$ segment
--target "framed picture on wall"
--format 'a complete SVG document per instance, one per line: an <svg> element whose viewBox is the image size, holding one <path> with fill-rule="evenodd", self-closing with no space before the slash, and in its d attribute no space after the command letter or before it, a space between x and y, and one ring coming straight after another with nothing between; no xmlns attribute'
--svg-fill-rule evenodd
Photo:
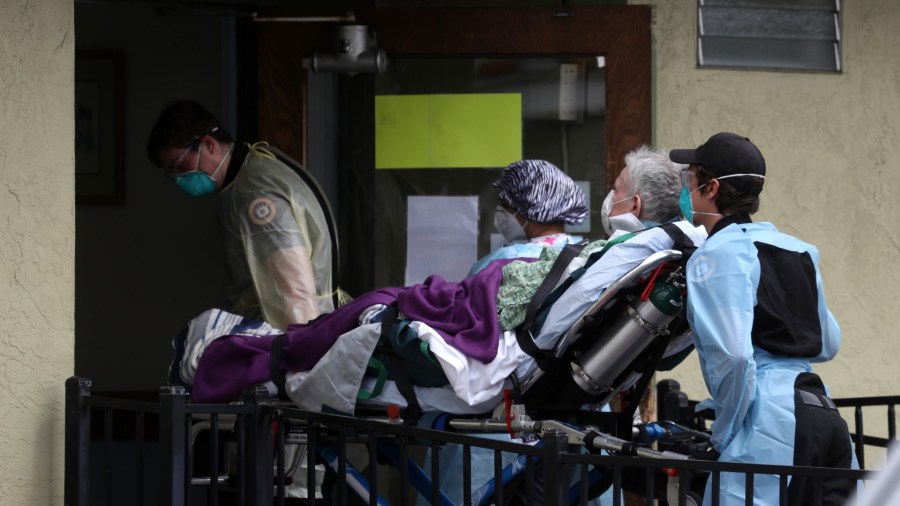
<svg viewBox="0 0 900 506"><path fill-rule="evenodd" d="M75 72L75 181L77 204L124 204L123 137L124 130L123 111L123 58L120 53L112 52L97 53L80 53L76 55Z"/></svg>

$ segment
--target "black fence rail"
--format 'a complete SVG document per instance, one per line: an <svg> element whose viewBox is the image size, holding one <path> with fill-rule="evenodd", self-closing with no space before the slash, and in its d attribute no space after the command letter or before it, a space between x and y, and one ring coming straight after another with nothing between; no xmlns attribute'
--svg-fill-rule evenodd
<svg viewBox="0 0 900 506"><path fill-rule="evenodd" d="M272 401L262 389L248 391L239 403L220 405L192 405L182 388L162 388L157 403L92 396L88 379L73 377L66 382L66 445L65 504L73 506L134 504L189 505L284 505L292 501L284 497L297 468L284 449L292 445L305 447L308 459L326 463L326 484L316 478L315 465L306 466L305 483L320 485L325 497L309 496L303 504L366 504L382 506L388 503L379 473L390 473L390 482L400 490L391 494L391 504L412 505L419 494L434 504L448 504L440 483L439 449L448 443L462 445L462 497L471 498L480 484L473 482L470 457L476 447L493 452L495 484L502 483L507 469L501 464L503 452L519 455L521 479L494 488L485 503L509 503L557 505L584 504L598 491L589 486L588 473L601 468L615 504L624 504L625 492L645 498L647 504L690 504L697 499L697 479L712 480L714 491L722 473L740 473L745 476L746 491L753 491L760 475L779 476L781 504L786 504L788 477L833 478L867 481L877 474L858 470L756 465L587 453L562 431L546 431L538 444L528 445L443 430L424 429L382 419L357 418L306 412ZM898 397L887 398L835 400L844 406L889 406L890 414ZM889 438L861 438L863 444L885 446L896 436L892 428ZM348 457L347 447L365 448L365 462ZM421 449L430 448L432 459L423 463ZM675 482L677 494L668 493ZM861 415L856 431L861 434Z"/></svg>
<svg viewBox="0 0 900 506"><path fill-rule="evenodd" d="M191 405L182 387L162 387L157 402L91 396L90 380L73 376L66 381L65 456L65 504L71 506L135 504L191 505L192 470L195 454L195 429L202 424L209 428L208 455L203 456L208 465L208 478L195 480L209 490L202 504L218 504L220 479L219 456L220 419L227 418L236 442L238 469L231 485L240 504L271 504L272 463L271 424L260 404L265 398L249 391L241 403L222 405Z"/></svg>
<svg viewBox="0 0 900 506"><path fill-rule="evenodd" d="M900 396L881 396L877 397L865 397L834 399L835 405L839 408L853 408L854 412L853 424L847 424L852 426L851 434L856 446L855 450L860 467L865 468L865 456L864 447L869 446L887 448L891 441L897 440L896 423L896 413L895 406L900 403ZM863 407L870 407L885 408L885 415L888 434L888 438L864 435Z"/></svg>

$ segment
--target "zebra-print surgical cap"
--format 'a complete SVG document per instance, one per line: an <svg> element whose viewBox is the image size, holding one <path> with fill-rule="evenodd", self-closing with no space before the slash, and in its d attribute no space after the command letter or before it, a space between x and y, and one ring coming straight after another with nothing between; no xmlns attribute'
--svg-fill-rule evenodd
<svg viewBox="0 0 900 506"><path fill-rule="evenodd" d="M568 224L578 224L584 220L588 211L585 195L572 179L553 164L542 160L520 160L512 163L504 169L499 179L493 183L501 200L506 202L529 221L542 223L561 222Z"/></svg>

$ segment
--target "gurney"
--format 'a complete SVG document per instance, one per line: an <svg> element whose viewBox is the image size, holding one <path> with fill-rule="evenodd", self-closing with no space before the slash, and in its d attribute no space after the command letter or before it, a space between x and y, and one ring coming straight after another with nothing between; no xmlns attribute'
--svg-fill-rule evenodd
<svg viewBox="0 0 900 506"><path fill-rule="evenodd" d="M527 356L520 345L522 336L509 331L495 335L496 350L475 349L466 342L453 342L442 329L428 322L394 318L393 329L402 328L416 332L401 339L414 340L415 348L427 348L431 362L438 363L446 378L429 379L414 375L412 383L425 406L457 414L485 413L501 400L503 390L513 388L534 406L553 406L546 399L565 405L602 404L644 375L645 363L633 364L653 344L664 345L662 355L669 357L690 348L690 338L682 319L678 319L674 333L667 330L667 325L679 316L683 287L681 271L669 273L636 293L640 279L680 259L680 251L670 250L655 253L603 291L602 295L567 331L544 344L542 357ZM322 347L322 335L347 326L331 320L316 322L294 334L281 334L264 323L252 322L218 310L209 311L191 323L185 333L196 334L175 345L176 350L186 348L173 363L169 381L189 387L195 379L194 398L197 402L227 402L254 383L267 383L286 392L300 408L318 411L324 409L353 415L358 397L374 402L402 400L391 395L395 390L383 386L357 395L364 381L385 383L384 370L367 375L363 369L335 372L334 363L347 370L350 360L362 361L366 367L372 367L372 356L377 352L387 352L377 338L387 334L381 322L389 306L382 303L367 307L352 330L324 340L325 350L318 354L309 345ZM324 375L339 387L349 383L350 397L342 391L320 392L312 379ZM288 337L305 346L294 360L276 355L291 346L282 340ZM668 315L656 308L675 299L675 307L667 307ZM477 321L457 335L485 326ZM273 364L301 369L293 372L272 368ZM284 385L276 385L278 372L285 372ZM440 390L451 390L459 400L441 394ZM200 390L201 379L215 386ZM656 300L649 299L658 285Z"/></svg>
<svg viewBox="0 0 900 506"><path fill-rule="evenodd" d="M507 432L513 436L542 437L547 429L567 431L569 443L582 444L587 433L593 447L623 453L672 459L673 452L655 452L646 445L632 444L635 433L633 412L654 371L668 360L668 369L690 352L690 336L681 313L683 290L682 252L665 249L649 256L606 288L598 299L563 333L545 345L540 358L525 354L520 345L522 336L509 331L500 335L497 356L489 363L490 387L476 391L464 387L408 385L402 386L380 374L341 376L347 369L330 365L372 359L372 336L382 336L383 322L367 323L361 317L359 326L341 335L308 372L287 373L280 389L274 374L265 383L272 394L278 393L296 407L313 412L333 412L386 419L392 423L421 424L421 419L441 420L442 426L456 431ZM206 346L231 316L211 313L204 322L208 332L201 341ZM233 328L243 332L246 343L274 332L272 328L247 326L244 321L236 321ZM600 409L629 388L633 392L622 400L622 410L612 415ZM473 371L442 365L454 381ZM264 347L255 347L253 361L263 355L268 366L276 362ZM413 326L419 335L429 332L428 326L416 321L392 324ZM441 360L466 360L458 356L440 354ZM278 344L275 337L265 344L271 349ZM227 400L204 398L203 402ZM327 381L315 381L315 377L326 377ZM193 358L184 361L200 363ZM333 389L322 389L323 383Z"/></svg>

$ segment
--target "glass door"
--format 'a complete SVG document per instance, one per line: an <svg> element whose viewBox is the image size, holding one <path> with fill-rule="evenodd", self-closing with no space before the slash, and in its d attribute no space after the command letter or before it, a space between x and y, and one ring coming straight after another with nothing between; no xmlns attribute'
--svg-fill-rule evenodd
<svg viewBox="0 0 900 506"><path fill-rule="evenodd" d="M259 137L271 142L307 166L325 185L338 218L341 253L341 285L353 296L375 288L423 281L406 276L411 241L421 240L419 235L408 236L411 200L445 197L474 198L468 258L481 257L492 249L492 215L495 204L492 183L510 160L411 165L402 167L379 166L378 120L381 101L419 96L446 97L517 95L520 112L517 158L543 159L554 163L586 188L591 204L590 220L577 232L589 238L601 237L599 206L617 176L626 151L651 142L650 127L650 7L642 6L506 7L417 7L361 8L354 11L355 22L377 35L377 47L386 53L390 64L384 74L311 74L301 63L317 53L331 51L333 26L323 23L264 23L259 25ZM285 9L263 15L300 16L346 15L344 11ZM421 147L414 129L406 146ZM431 217L417 211L412 220L427 223ZM402 142L394 150L402 155Z"/></svg>
<svg viewBox="0 0 900 506"><path fill-rule="evenodd" d="M519 159L542 159L552 163L571 176L587 194L591 212L585 223L569 230L587 237L600 237L599 206L605 195L605 94L603 57L545 57L523 58L393 58L385 74L374 76L375 108L374 232L379 244L374 250L375 286L395 286L421 282L427 272L455 281L462 278L474 261L502 245L493 225L493 213L498 203L492 184L506 165ZM401 137L402 145L381 143L385 122L395 123L416 114L416 107L431 107L424 125L410 119L414 129L434 129L428 149L447 153L433 164L427 156L410 160L401 168L392 168L381 149L402 160L405 153L420 153L424 137L418 130ZM503 104L510 99L519 106L508 124L489 125L487 131L450 111L443 115L439 106L465 108L474 98L479 107L489 109L497 104L498 111L480 111L487 120L506 113ZM457 141L471 133L483 137L464 153L455 152ZM432 222L438 230L430 231L412 227ZM460 199L413 199L409 197L469 197ZM493 135L509 128L513 130L510 135ZM486 145L486 151L480 159L476 151ZM395 112L382 110L390 107L400 108ZM444 214L459 211L454 218Z"/></svg>

